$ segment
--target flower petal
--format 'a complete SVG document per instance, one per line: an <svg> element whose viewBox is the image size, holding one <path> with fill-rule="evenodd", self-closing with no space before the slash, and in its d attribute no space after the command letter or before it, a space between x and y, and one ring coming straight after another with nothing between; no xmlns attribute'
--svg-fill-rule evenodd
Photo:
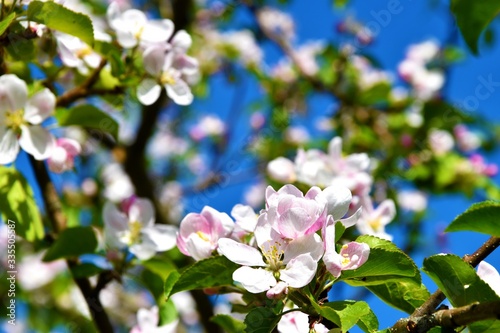
<svg viewBox="0 0 500 333"><path fill-rule="evenodd" d="M176 244L176 239L177 227L169 225L155 225L149 228L144 228L142 231L143 235L147 236L155 246L155 251L160 252L167 251L173 248Z"/></svg>
<svg viewBox="0 0 500 333"><path fill-rule="evenodd" d="M48 89L46 88L33 95L27 103L25 108L24 119L32 124L37 125L42 122L52 114L55 108L56 102L56 96Z"/></svg>
<svg viewBox="0 0 500 333"><path fill-rule="evenodd" d="M218 250L221 254L225 256L230 260L236 263L241 265L252 266L260 266L265 267L266 265L262 258L262 254L260 251L253 247L240 243L228 238L221 238L218 242Z"/></svg>
<svg viewBox="0 0 500 333"><path fill-rule="evenodd" d="M160 76L162 72L169 48L167 44L156 44L146 49L143 54L143 59L144 67L148 73L156 77Z"/></svg>
<svg viewBox="0 0 500 333"><path fill-rule="evenodd" d="M286 268L280 271L280 280L284 281L290 286L294 288L299 288L303 287L309 283L313 278L316 272L317 268L317 263L310 255L306 254L302 254L291 260L286 266Z"/></svg>
<svg viewBox="0 0 500 333"><path fill-rule="evenodd" d="M285 252L284 259L284 263L288 262L302 254L309 254L316 262L320 259L323 254L324 250L324 246L321 237L317 234L313 233L308 235L297 238L290 242L287 247Z"/></svg>
<svg viewBox="0 0 500 333"><path fill-rule="evenodd" d="M21 125L22 132L19 140L19 144L23 150L34 156L35 159L40 160L44 160L50 157L55 146L55 140L53 136L45 129L38 125L33 126L29 126Z"/></svg>
<svg viewBox="0 0 500 333"><path fill-rule="evenodd" d="M0 133L0 164L8 164L14 162L19 152L19 144L15 133L11 130L7 130L3 133Z"/></svg>
<svg viewBox="0 0 500 333"><path fill-rule="evenodd" d="M243 266L234 271L233 276L233 280L242 284L244 288L248 291L252 293L258 293L269 290L270 288L274 286L277 282L273 275L273 273L264 269L260 268L252 268L247 266Z"/></svg>
<svg viewBox="0 0 500 333"><path fill-rule="evenodd" d="M16 111L20 109L24 108L25 104L27 100L27 95L28 91L26 83L15 75L13 74L6 74L1 76L0 77L0 111Z"/></svg>
<svg viewBox="0 0 500 333"><path fill-rule="evenodd" d="M130 206L128 211L129 221L132 222L139 222L145 227L152 227L154 223L155 219L155 213L153 205L150 200L146 199L136 198Z"/></svg>
<svg viewBox="0 0 500 333"><path fill-rule="evenodd" d="M327 214L332 216L336 221L341 219L347 212L352 199L352 194L350 190L346 187L340 186L330 186L325 188L320 195L327 203Z"/></svg>
<svg viewBox="0 0 500 333"><path fill-rule="evenodd" d="M132 245L129 249L130 252L135 255L138 259L143 260L147 260L153 257L156 253L156 251L155 244L151 242L145 241L141 242L143 243Z"/></svg>
<svg viewBox="0 0 500 333"><path fill-rule="evenodd" d="M186 82L179 78L177 78L173 84L166 84L165 87L168 95L176 104L181 105L187 105L191 104L194 98L189 87Z"/></svg>
<svg viewBox="0 0 500 333"><path fill-rule="evenodd" d="M157 101L161 93L161 87L155 80L151 79L146 79L141 82L137 88L137 97L141 104L146 105L150 105Z"/></svg>
<svg viewBox="0 0 500 333"><path fill-rule="evenodd" d="M481 279L487 283L495 292L499 297L500 295L500 275L498 271L490 264L484 261L481 261L478 266L477 273Z"/></svg>
<svg viewBox="0 0 500 333"><path fill-rule="evenodd" d="M148 21L144 26L144 28L141 34L141 41L152 43L157 43L166 41L171 37L174 30L174 25L172 21L167 19L159 20Z"/></svg>

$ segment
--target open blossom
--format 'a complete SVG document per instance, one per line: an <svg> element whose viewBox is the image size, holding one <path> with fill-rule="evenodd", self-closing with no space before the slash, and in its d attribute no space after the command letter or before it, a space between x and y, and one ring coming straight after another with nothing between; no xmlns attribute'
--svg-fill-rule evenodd
<svg viewBox="0 0 500 333"><path fill-rule="evenodd" d="M335 278L339 277L343 270L352 270L358 268L368 260L370 250L368 245L364 243L352 242L343 245L339 253L338 254L335 248L335 221L330 217L329 220L325 225L322 231L324 243L325 252L323 256L323 261L327 269Z"/></svg>
<svg viewBox="0 0 500 333"><path fill-rule="evenodd" d="M0 77L0 164L8 164L14 162L18 154L20 147L38 160L44 160L50 157L55 144L55 139L47 130L39 125L52 114L55 107L56 99L54 95L50 90L46 88L36 93L28 101L28 88L25 82L12 74L7 74Z"/></svg>
<svg viewBox="0 0 500 333"><path fill-rule="evenodd" d="M143 54L144 66L146 70L155 79L149 78L144 79L139 85L137 91L137 95L140 102L145 105L152 105L159 97L163 86L166 90L167 94L176 104L183 105L188 105L192 103L193 97L189 85L183 80L183 74L196 72L198 64L194 65L190 62L183 62L176 64L175 60L179 58L178 54L172 50L172 46L167 44L159 44L147 48ZM194 70L192 67L196 67Z"/></svg>
<svg viewBox="0 0 500 333"><path fill-rule="evenodd" d="M71 139L65 138L60 138L56 140L56 145L51 156L48 160L48 164L49 168L52 172L61 173L68 170L72 169L74 165L74 158L81 153L81 148L80 144L76 141Z"/></svg>
<svg viewBox="0 0 500 333"><path fill-rule="evenodd" d="M109 202L106 203L103 210L103 217L105 225L105 235L107 244L113 248L121 248L128 247L130 252L137 256L141 260L146 260L154 256L158 252L167 251L175 246L175 236L177 231L177 227L166 225L155 225L155 213L152 203L147 199L142 199L133 197L123 203L123 209L119 210L115 205Z"/></svg>
<svg viewBox="0 0 500 333"><path fill-rule="evenodd" d="M432 128L429 133L429 144L431 149L436 156L440 156L445 154L453 149L454 144L454 140L451 134L448 131Z"/></svg>
<svg viewBox="0 0 500 333"><path fill-rule="evenodd" d="M294 163L290 160L284 157L278 157L268 163L267 168L267 172L272 179L279 181L283 183L292 183L296 181L296 176Z"/></svg>
<svg viewBox="0 0 500 333"><path fill-rule="evenodd" d="M142 308L138 310L137 315L137 325L131 329L130 333L173 333L177 332L178 320L176 320L166 325L158 326L160 317L159 316L159 310L157 306L154 306L150 309Z"/></svg>
<svg viewBox="0 0 500 333"><path fill-rule="evenodd" d="M394 202L390 199L385 200L375 209L371 200L368 196L361 197L362 209L359 220L356 226L358 230L361 234L373 235L388 240L392 240L392 236L385 231L385 226L391 222L396 215L396 208Z"/></svg>
<svg viewBox="0 0 500 333"><path fill-rule="evenodd" d="M500 296L500 275L498 271L490 264L484 261L481 261L478 266L477 269L477 273L480 278L487 283L498 296Z"/></svg>
<svg viewBox="0 0 500 333"><path fill-rule="evenodd" d="M309 319L308 315L302 312L298 311L293 311L287 313L282 316L277 326L278 332L281 333L328 333L330 330L320 323L316 323L312 329L310 329Z"/></svg>
<svg viewBox="0 0 500 333"><path fill-rule="evenodd" d="M64 33L56 32L55 35L56 38L58 51L62 62L65 65L72 68L77 68L82 75L86 75L90 72L88 68L97 68L101 61L101 56L97 53L87 44L78 38Z"/></svg>
<svg viewBox="0 0 500 333"><path fill-rule="evenodd" d="M194 213L187 214L181 222L177 236L177 246L182 253L188 256L192 256L195 260L199 260L210 257L217 248L217 243L220 237L229 237L234 227L234 222L226 213L222 213L206 205L202 210L200 214Z"/></svg>
<svg viewBox="0 0 500 333"><path fill-rule="evenodd" d="M218 242L218 251L232 261L243 266L233 272L233 279L251 293L257 293L268 291L274 287L277 287L269 293L268 297L273 298L287 287L300 288L308 284L313 278L316 272L317 264L323 253L323 245L320 236L314 233L290 240L283 237L264 221L259 220L255 233L256 241L259 249L238 242L228 238L221 238Z"/></svg>
<svg viewBox="0 0 500 333"><path fill-rule="evenodd" d="M144 12L136 9L129 9L123 12L120 10L119 6L115 1L109 5L107 12L107 18L110 26L116 33L119 44L125 48L132 48L142 43L158 43L165 42L172 36L174 29L174 25L172 21L167 19L149 20Z"/></svg>

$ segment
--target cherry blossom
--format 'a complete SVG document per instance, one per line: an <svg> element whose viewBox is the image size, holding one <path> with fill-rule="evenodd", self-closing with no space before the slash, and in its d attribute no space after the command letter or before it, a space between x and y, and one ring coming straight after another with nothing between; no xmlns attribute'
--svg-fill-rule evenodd
<svg viewBox="0 0 500 333"><path fill-rule="evenodd" d="M133 197L123 203L123 209L120 210L113 204L107 201L103 210L103 217L105 225L105 233L106 243L112 248L121 248L128 247L130 252L137 256L141 260L146 260L154 256L158 252L167 251L175 246L175 236L177 231L177 227L166 225L155 225L155 213L152 203L147 199L143 199Z"/></svg>
<svg viewBox="0 0 500 333"><path fill-rule="evenodd" d="M193 100L193 96L188 85L183 79L183 72L185 68L181 66L177 67L174 61L178 55L174 52L170 52L172 47L166 44L160 44L148 47L143 54L145 70L156 79L146 78L140 83L137 89L137 95L140 102L145 105L153 104L159 97L161 92L162 86L166 89L167 94L176 104L183 105L187 105L191 104ZM187 72L192 73L192 69L190 66Z"/></svg>
<svg viewBox="0 0 500 333"><path fill-rule="evenodd" d="M149 20L142 11L135 9L129 9L123 12L120 10L119 6L116 2L112 2L107 9L107 18L110 26L116 33L119 44L125 48L133 48L141 43L146 44L166 42L172 35L174 30L174 26L172 21L167 19Z"/></svg>
<svg viewBox="0 0 500 333"><path fill-rule="evenodd" d="M370 250L368 245L364 243L352 242L343 245L339 253L337 253L335 246L335 223L333 218L329 218L329 219L322 231L324 243L325 252L323 256L323 261L325 264L328 271L336 278L338 278L343 270L350 270L357 269L367 261L369 256Z"/></svg>
<svg viewBox="0 0 500 333"><path fill-rule="evenodd" d="M259 250L253 247L228 238L221 238L218 242L218 251L232 261L243 266L233 272L233 280L241 284L246 290L252 293L260 293L277 286L280 281L293 288L300 288L308 284L313 278L316 272L317 264L323 253L323 244L319 235L314 233L289 240L284 238L274 230L264 221L260 220L254 233ZM268 296L273 297L285 288L281 283L279 292L272 291Z"/></svg>
<svg viewBox="0 0 500 333"><path fill-rule="evenodd" d="M385 231L385 226L391 222L396 215L396 208L394 203L391 199L387 199L380 203L378 207L374 208L372 201L368 196L361 197L362 210L357 224L356 222L356 227L361 234L373 235L385 239L392 240L392 236Z"/></svg>
<svg viewBox="0 0 500 333"><path fill-rule="evenodd" d="M59 138L56 142L56 146L54 147L53 152L51 156L48 160L48 164L49 168L52 172L61 173L68 170L72 169L74 165L74 158L81 153L81 148L80 144L76 141L71 139L65 138Z"/></svg>
<svg viewBox="0 0 500 333"><path fill-rule="evenodd" d="M220 237L229 237L234 227L234 222L226 213L222 213L206 205L202 210L200 214L194 213L187 214L181 222L177 236L177 246L182 253L188 256L192 256L195 260L199 260L210 257L217 248L217 243Z"/></svg>
<svg viewBox="0 0 500 333"><path fill-rule="evenodd" d="M55 140L53 136L45 129L40 124L46 119L51 116L55 108L56 98L52 92L46 88L36 93L28 100L28 88L25 82L12 74L7 74L0 77L0 164L8 164L14 162L18 154L20 147L38 160L44 160L50 157L54 148Z"/></svg>

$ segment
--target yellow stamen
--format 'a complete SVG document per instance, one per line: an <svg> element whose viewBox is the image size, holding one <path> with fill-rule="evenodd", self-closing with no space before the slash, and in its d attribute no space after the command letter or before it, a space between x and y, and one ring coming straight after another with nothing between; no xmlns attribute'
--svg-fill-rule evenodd
<svg viewBox="0 0 500 333"><path fill-rule="evenodd" d="M16 132L20 131L21 125L25 124L27 123L24 118L24 110L20 110L9 112L8 110L5 115L5 125L6 127L11 129Z"/></svg>
<svg viewBox="0 0 500 333"><path fill-rule="evenodd" d="M204 241L209 242L210 240L206 234L200 231L197 231L196 234Z"/></svg>
<svg viewBox="0 0 500 333"><path fill-rule="evenodd" d="M161 84L167 84L171 85L175 84L176 80L175 79L172 75L167 72L164 72L160 78Z"/></svg>

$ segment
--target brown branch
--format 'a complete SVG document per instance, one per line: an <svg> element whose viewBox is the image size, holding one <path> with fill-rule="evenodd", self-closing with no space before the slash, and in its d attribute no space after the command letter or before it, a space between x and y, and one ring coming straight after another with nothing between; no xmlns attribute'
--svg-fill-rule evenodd
<svg viewBox="0 0 500 333"><path fill-rule="evenodd" d="M69 105L78 99L87 97L95 95L116 94L123 93L123 88L119 86L115 87L111 89L94 89L92 88L95 84L99 78L100 73L107 63L107 60L103 58L98 66L82 84L76 87L65 92L65 93L58 97L56 103L58 107L65 107Z"/></svg>
<svg viewBox="0 0 500 333"><path fill-rule="evenodd" d="M30 154L29 158L34 171L37 182L41 190L44 203L47 213L48 218L51 224L53 231L53 238L57 238L57 235L66 228L66 219L62 210L60 200L46 168L44 162L35 160ZM100 289L93 288L87 278L74 278L75 282L82 293L85 299L94 322L97 328L100 333L109 333L113 332L113 328L109 319L99 299L99 295ZM78 261L71 259L67 259L66 261L70 271L78 265Z"/></svg>
<svg viewBox="0 0 500 333"><path fill-rule="evenodd" d="M442 291L439 289L431 295L424 304L417 308L409 318L399 320L391 329L391 333L414 332L409 329L419 320L421 320L427 316L431 315L439 305L446 297ZM462 259L467 263L474 267L475 267L498 247L500 246L500 237L491 237L477 250L471 255L465 255Z"/></svg>
<svg viewBox="0 0 500 333"><path fill-rule="evenodd" d="M500 301L491 301L482 303L477 302L461 307L452 309L440 310L434 313L413 319L403 319L398 322L398 327L391 328L391 333L401 332L420 333L428 332L432 328L438 326L451 329L471 324L479 321L491 319L500 319Z"/></svg>

